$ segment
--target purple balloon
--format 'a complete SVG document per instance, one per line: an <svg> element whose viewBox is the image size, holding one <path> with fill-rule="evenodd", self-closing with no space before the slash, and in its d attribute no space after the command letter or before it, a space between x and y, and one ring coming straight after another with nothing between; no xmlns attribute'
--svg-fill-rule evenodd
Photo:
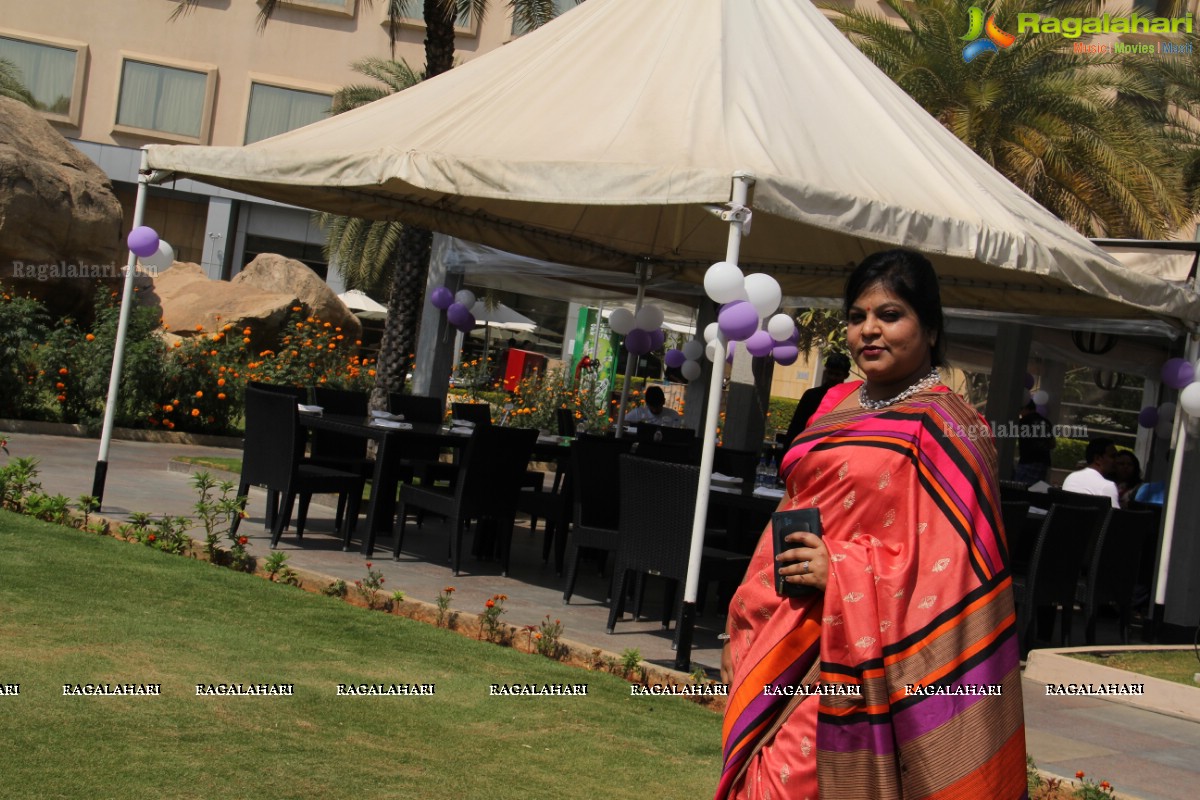
<svg viewBox="0 0 1200 800"><path fill-rule="evenodd" d="M687 359L682 350L673 348L665 352L664 360L668 368L679 369Z"/></svg>
<svg viewBox="0 0 1200 800"><path fill-rule="evenodd" d="M650 351L656 351L664 346L665 340L665 332L661 329L654 329L649 331L650 343Z"/></svg>
<svg viewBox="0 0 1200 800"><path fill-rule="evenodd" d="M799 354L798 348L793 345L786 344L775 346L772 350L772 355L777 364L784 366L789 366L797 361Z"/></svg>
<svg viewBox="0 0 1200 800"><path fill-rule="evenodd" d="M626 335L624 344L627 351L631 354L639 356L650 352L651 348L651 339L650 335L647 331L635 328Z"/></svg>
<svg viewBox="0 0 1200 800"><path fill-rule="evenodd" d="M1137 418L1138 424L1142 428L1152 429L1158 424L1159 414L1157 407L1153 406L1145 406L1140 411Z"/></svg>
<svg viewBox="0 0 1200 800"><path fill-rule="evenodd" d="M140 258L145 258L153 255L158 251L159 243L159 237L155 230L146 226L140 226L131 230L127 237L127 245L134 254Z"/></svg>
<svg viewBox="0 0 1200 800"><path fill-rule="evenodd" d="M786 341L790 344L797 344L799 340L800 336L800 332L798 327L796 327Z"/></svg>
<svg viewBox="0 0 1200 800"><path fill-rule="evenodd" d="M469 331L474 325L475 320L469 308L461 303L453 302L446 310L447 318L451 325L460 330Z"/></svg>
<svg viewBox="0 0 1200 800"><path fill-rule="evenodd" d="M745 342L746 348L752 356L759 357L768 356L776 345L774 341L768 332L764 330L758 330L749 337Z"/></svg>
<svg viewBox="0 0 1200 800"><path fill-rule="evenodd" d="M447 310L454 302L454 294L445 286L434 288L430 295L430 301L433 306L441 310Z"/></svg>
<svg viewBox="0 0 1200 800"><path fill-rule="evenodd" d="M1161 376L1165 384L1176 389L1182 389L1192 382L1195 376L1195 371L1190 362L1181 358L1170 358L1162 367Z"/></svg>
<svg viewBox="0 0 1200 800"><path fill-rule="evenodd" d="M758 329L759 321L758 313L754 306L747 301L735 301L724 306L719 313L718 321L721 332L731 341L743 341L747 339Z"/></svg>
<svg viewBox="0 0 1200 800"><path fill-rule="evenodd" d="M1026 373L1024 377L1024 385L1025 389L1032 390L1035 384L1035 378L1031 373Z"/></svg>
<svg viewBox="0 0 1200 800"><path fill-rule="evenodd" d="M728 364L732 364L734 360L737 347L737 341L730 341L727 346L727 352L726 361Z"/></svg>

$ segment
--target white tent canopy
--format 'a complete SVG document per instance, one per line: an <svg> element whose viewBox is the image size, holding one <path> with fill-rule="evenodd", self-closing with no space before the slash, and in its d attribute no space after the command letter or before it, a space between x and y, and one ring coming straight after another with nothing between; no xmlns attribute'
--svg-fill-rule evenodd
<svg viewBox="0 0 1200 800"><path fill-rule="evenodd" d="M338 295L339 299L353 312L362 319L385 319L388 307L376 301L360 290L354 289Z"/></svg>
<svg viewBox="0 0 1200 800"><path fill-rule="evenodd" d="M869 252L901 244L925 251L937 267L948 306L1107 317L1154 316L1196 324L1200 308L1187 289L1127 270L1041 208L957 140L875 67L810 4L788 0L591 0L542 28L432 80L370 105L246 147L149 146L148 165L158 170L301 206L372 218L396 218L520 254L584 266L629 271L641 260L694 284L725 251L728 227L705 206L729 202L732 174L752 173L753 232L742 243L740 262L745 271L773 271L789 296L837 296L849 268Z"/></svg>

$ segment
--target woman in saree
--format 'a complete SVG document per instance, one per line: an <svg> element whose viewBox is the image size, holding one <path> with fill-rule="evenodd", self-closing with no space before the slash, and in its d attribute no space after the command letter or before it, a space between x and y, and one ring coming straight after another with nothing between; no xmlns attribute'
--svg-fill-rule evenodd
<svg viewBox="0 0 1200 800"><path fill-rule="evenodd" d="M939 372L945 345L937 277L927 259L912 251L894 250L869 256L848 279L844 301L849 349L864 380L834 387L785 455L781 469L788 489L780 509L816 507L821 515L823 538L806 532L791 533L778 560L784 581L809 587L811 594L792 598L777 593L773 578L776 558L769 529L760 540L744 580L731 601L721 672L730 689L723 731L723 770L716 798L864 800L1020 798L1026 795L1024 731L1015 618L996 478L996 456L990 429L972 407L942 384Z"/></svg>

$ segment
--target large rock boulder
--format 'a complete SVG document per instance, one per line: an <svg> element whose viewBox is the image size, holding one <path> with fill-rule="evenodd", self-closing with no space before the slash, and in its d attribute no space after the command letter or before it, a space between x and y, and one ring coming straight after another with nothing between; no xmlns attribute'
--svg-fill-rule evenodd
<svg viewBox="0 0 1200 800"><path fill-rule="evenodd" d="M231 285L251 287L263 291L294 296L309 309L310 314L320 320L342 328L343 334L350 340L361 339L362 324L338 297L324 280L303 263L280 255L267 253L259 255L231 280Z"/></svg>
<svg viewBox="0 0 1200 800"><path fill-rule="evenodd" d="M53 314L88 315L96 292L103 285L114 286L119 283L124 251L121 239L122 209L105 174L35 111L18 101L0 97L0 281L20 294L28 294L45 302Z"/></svg>
<svg viewBox="0 0 1200 800"><path fill-rule="evenodd" d="M260 255L231 281L210 280L202 267L193 263L177 262L156 276L138 278L138 297L141 304L161 307L163 322L169 333L184 337L218 331L229 323L237 332L250 327L254 348L273 346L294 307L302 306L307 314L342 328L343 334L349 342L361 338L361 324L322 280L303 263L274 255Z"/></svg>

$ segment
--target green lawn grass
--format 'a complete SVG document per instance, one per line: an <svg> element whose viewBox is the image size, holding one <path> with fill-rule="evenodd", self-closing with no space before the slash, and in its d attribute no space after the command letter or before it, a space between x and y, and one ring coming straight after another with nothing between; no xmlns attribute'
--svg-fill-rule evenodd
<svg viewBox="0 0 1200 800"><path fill-rule="evenodd" d="M234 457L218 457L208 456L200 457L180 456L175 458L176 461L199 466L209 469L216 469L234 473L240 474L241 470L241 459Z"/></svg>
<svg viewBox="0 0 1200 800"><path fill-rule="evenodd" d="M1078 659L1161 679L1197 687L1193 676L1200 671L1200 661L1193 650L1114 651L1101 654L1075 653L1067 654Z"/></svg>
<svg viewBox="0 0 1200 800"><path fill-rule="evenodd" d="M0 696L0 797L43 798L481 798L707 797L713 791L719 767L720 716L680 698L630 698L627 684L611 675L588 672L432 627L181 557L0 512L0 685L20 683L20 695ZM489 683L588 683L588 697L489 697ZM294 683L294 697L196 697L196 683ZM162 683L160 697L63 697L64 683ZM337 683L435 683L434 697L337 697Z"/></svg>

